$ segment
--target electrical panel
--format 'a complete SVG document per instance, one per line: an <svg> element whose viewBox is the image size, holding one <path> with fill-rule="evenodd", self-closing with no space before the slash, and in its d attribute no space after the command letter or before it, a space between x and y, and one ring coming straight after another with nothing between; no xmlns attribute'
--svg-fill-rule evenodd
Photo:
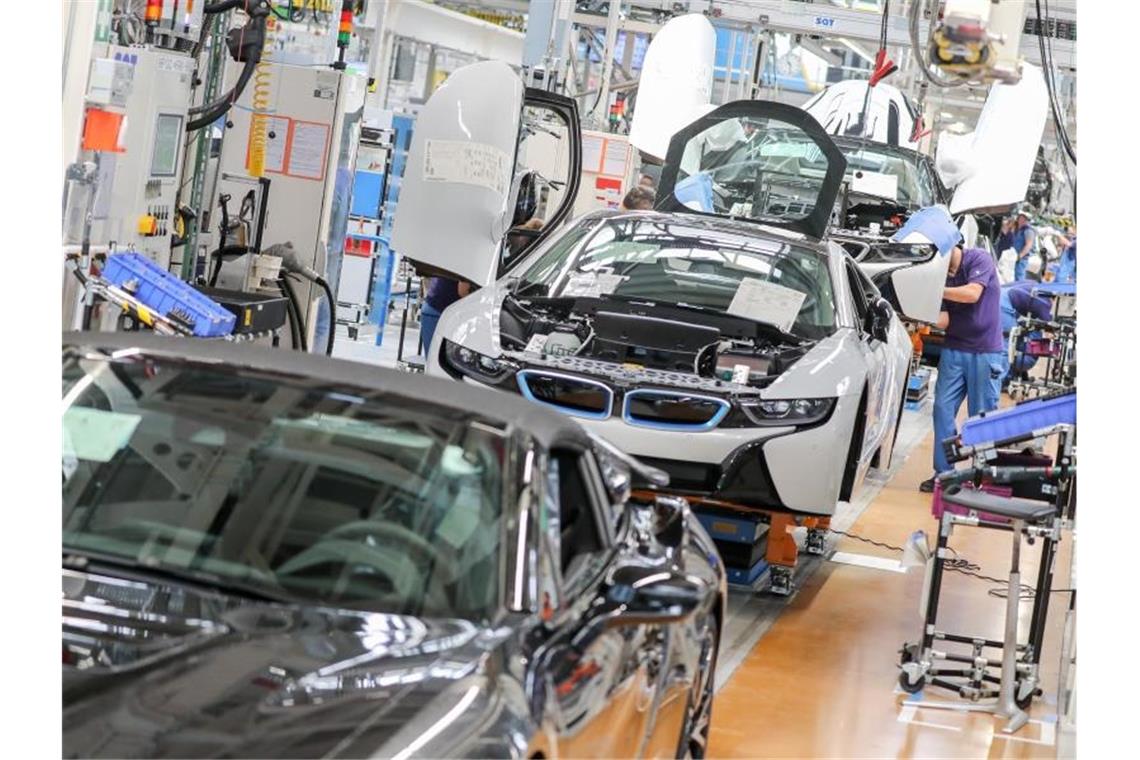
<svg viewBox="0 0 1140 760"><path fill-rule="evenodd" d="M251 243L260 228L260 247L263 251L276 244L291 243L300 261L323 275L336 293L344 248L360 130L363 118L366 79L361 73L264 61L259 68L259 80L247 88L227 117L220 159L219 180L202 232L209 231L214 249L223 243L218 231L221 198L228 197L227 217L234 223L240 218L243 200L251 195L251 180L258 180L258 197L265 197L264 208L250 209ZM248 289L249 261L228 258L219 270L218 287ZM308 315L320 298L321 290L307 283L297 285L303 322L310 328L309 345L320 343L313 340L317 320ZM260 164L261 177L255 177L255 164ZM208 259L207 266L211 271L216 262Z"/></svg>
<svg viewBox="0 0 1140 760"><path fill-rule="evenodd" d="M170 267L171 237L178 232L176 200L181 175L187 113L195 63L186 55L155 49L109 45L107 55L92 61L81 144L82 156L97 162L97 182L92 208L91 244L141 251L165 269ZM70 224L65 231L66 242L78 243L76 226Z"/></svg>

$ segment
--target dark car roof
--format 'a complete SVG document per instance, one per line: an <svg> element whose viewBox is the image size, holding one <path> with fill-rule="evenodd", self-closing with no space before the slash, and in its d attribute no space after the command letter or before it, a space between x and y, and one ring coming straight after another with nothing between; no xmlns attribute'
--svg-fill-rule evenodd
<svg viewBox="0 0 1140 760"><path fill-rule="evenodd" d="M531 434L547 447L555 442L588 442L587 434L571 419L511 394L479 388L459 382L281 348L217 340L162 336L144 333L64 332L62 346L106 352L136 348L147 355L173 362L181 361L214 363L343 385L351 388L397 395L413 400L443 405L502 426L514 426Z"/></svg>

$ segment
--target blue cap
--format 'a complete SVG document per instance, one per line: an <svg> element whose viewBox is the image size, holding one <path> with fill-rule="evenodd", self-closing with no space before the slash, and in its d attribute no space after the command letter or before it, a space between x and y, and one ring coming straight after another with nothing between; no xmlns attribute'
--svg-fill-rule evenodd
<svg viewBox="0 0 1140 760"><path fill-rule="evenodd" d="M921 209L910 216L905 225L892 236L891 241L902 243L933 244L941 255L947 255L962 242L963 236L944 206L932 206Z"/></svg>

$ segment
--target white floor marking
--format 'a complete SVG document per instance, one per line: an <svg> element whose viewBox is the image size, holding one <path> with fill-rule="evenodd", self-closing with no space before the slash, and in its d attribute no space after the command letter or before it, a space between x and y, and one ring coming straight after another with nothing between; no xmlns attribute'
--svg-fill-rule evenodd
<svg viewBox="0 0 1140 760"><path fill-rule="evenodd" d="M995 730L993 734L993 738L1014 742L1048 746L1054 746L1056 739L1056 726L1055 721L1030 719L1026 726L1036 724L1040 726L1039 739L1032 739L1014 734L1007 734L999 730ZM1024 728L1020 730L1023 732Z"/></svg>
<svg viewBox="0 0 1140 760"><path fill-rule="evenodd" d="M833 562L898 573L906 573L906 569L902 567L899 561L895 559L847 552L836 552L828 559Z"/></svg>
<svg viewBox="0 0 1140 760"><path fill-rule="evenodd" d="M956 732L962 732L963 728L959 727L918 720L915 717L917 710L917 706L910 704L904 704L903 708L898 715L898 722L908 723L908 724L945 730Z"/></svg>

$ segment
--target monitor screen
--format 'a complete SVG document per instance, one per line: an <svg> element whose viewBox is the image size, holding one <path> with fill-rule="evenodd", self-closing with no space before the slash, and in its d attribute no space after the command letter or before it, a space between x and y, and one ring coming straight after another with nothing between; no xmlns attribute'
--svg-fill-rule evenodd
<svg viewBox="0 0 1140 760"><path fill-rule="evenodd" d="M183 116L175 114L160 114L157 119L151 167L150 176L169 177L176 175L176 166L179 153L179 142L182 131Z"/></svg>

